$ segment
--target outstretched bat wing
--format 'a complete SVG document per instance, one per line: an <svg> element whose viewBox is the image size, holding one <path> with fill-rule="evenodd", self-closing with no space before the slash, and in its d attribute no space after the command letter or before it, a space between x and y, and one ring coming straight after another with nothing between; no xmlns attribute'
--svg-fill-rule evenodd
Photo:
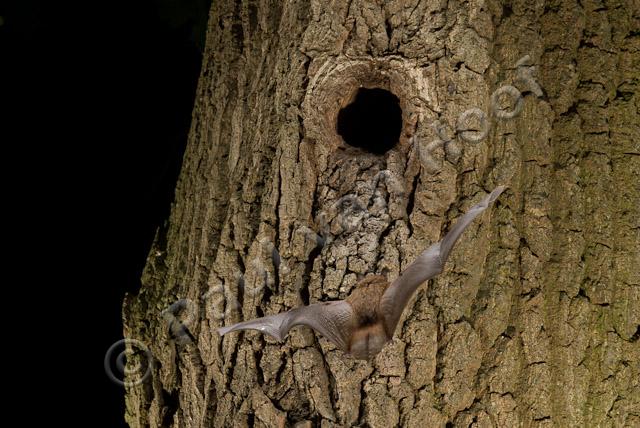
<svg viewBox="0 0 640 428"><path fill-rule="evenodd" d="M410 298L418 287L425 281L441 273L451 250L461 235L475 217L486 209L490 203L496 200L506 187L500 185L488 195L479 203L470 208L468 212L461 217L441 241L431 246L419 255L417 259L407 267L397 279L388 287L380 301L380 308L385 320L386 327L389 334L393 333L401 315Z"/></svg>
<svg viewBox="0 0 640 428"><path fill-rule="evenodd" d="M282 342L291 328L297 325L305 325L312 328L332 342L339 348L344 351L348 350L348 344L353 328L354 313L350 305L345 300L338 301L318 303L293 309L289 311L278 314L238 323L231 326L223 327L217 330L221 336L233 331L250 329L257 330L269 335Z"/></svg>

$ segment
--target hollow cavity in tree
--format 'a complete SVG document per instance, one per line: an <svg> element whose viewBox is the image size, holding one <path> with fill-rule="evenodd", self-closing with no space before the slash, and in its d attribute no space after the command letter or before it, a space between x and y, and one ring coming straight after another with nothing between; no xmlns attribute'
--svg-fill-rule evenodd
<svg viewBox="0 0 640 428"><path fill-rule="evenodd" d="M384 154L398 143L402 127L402 110L400 106L398 97L389 91L379 88L368 89L360 88L351 104L340 110L337 120L337 131L347 145L357 147L375 154Z"/></svg>

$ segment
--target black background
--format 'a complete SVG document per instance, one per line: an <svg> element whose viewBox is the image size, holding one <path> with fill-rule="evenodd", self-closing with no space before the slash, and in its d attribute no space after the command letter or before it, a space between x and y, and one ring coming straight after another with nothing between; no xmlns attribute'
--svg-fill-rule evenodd
<svg viewBox="0 0 640 428"><path fill-rule="evenodd" d="M0 53L2 60L3 97L11 112L4 115L3 142L6 162L20 164L24 173L38 172L38 178L15 196L27 201L24 221L38 225L33 237L19 239L36 259L52 259L30 268L43 286L42 303L53 297L59 302L39 340L51 342L39 349L40 366L52 366L56 379L49 384L47 397L62 399L46 417L51 425L124 427L124 389L110 382L103 370L103 357L111 344L122 338L121 305L125 292L138 292L141 274L156 228L167 219L187 138L204 44L210 0L142 0L70 3L21 0L0 6ZM69 393L72 380L80 381ZM63 324L57 319L68 315Z"/></svg>

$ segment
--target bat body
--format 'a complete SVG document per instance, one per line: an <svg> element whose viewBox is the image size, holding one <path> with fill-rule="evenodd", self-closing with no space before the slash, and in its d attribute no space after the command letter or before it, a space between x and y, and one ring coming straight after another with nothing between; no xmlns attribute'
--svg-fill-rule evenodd
<svg viewBox="0 0 640 428"><path fill-rule="evenodd" d="M260 331L282 341L292 327L299 325L305 325L311 327L332 342L340 349L359 359L372 359L392 337L401 315L415 291L423 282L441 273L455 243L474 218L486 209L504 190L505 186L499 186L461 217L441 241L429 247L390 284L383 275L369 275L360 281L350 295L344 300L318 303L298 308L282 313L239 323L217 329L221 336L233 331L250 329Z"/></svg>

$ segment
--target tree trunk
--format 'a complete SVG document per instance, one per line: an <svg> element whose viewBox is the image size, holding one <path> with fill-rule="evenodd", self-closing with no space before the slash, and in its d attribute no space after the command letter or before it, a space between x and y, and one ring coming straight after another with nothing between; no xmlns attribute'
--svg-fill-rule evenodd
<svg viewBox="0 0 640 428"><path fill-rule="evenodd" d="M127 420L132 427L321 426L419 427L454 426L640 426L640 118L638 114L640 74L640 13L637 2L497 1L235 1L214 1L188 146L169 219L151 249L139 294L124 299L125 337L139 340L153 354L149 374L139 385L130 373L126 392ZM362 275L379 272L393 279L423 249L440 239L455 219L500 183L509 189L465 232L440 276L421 287L407 307L392 340L372 362L354 360L307 327L295 327L283 344L254 331L218 337L217 327L319 301L344 299ZM396 146L380 155L346 145L336 131L339 110L353 101L359 88L382 88L397 96L402 112L402 131ZM146 355L139 352L128 360L129 370Z"/></svg>

